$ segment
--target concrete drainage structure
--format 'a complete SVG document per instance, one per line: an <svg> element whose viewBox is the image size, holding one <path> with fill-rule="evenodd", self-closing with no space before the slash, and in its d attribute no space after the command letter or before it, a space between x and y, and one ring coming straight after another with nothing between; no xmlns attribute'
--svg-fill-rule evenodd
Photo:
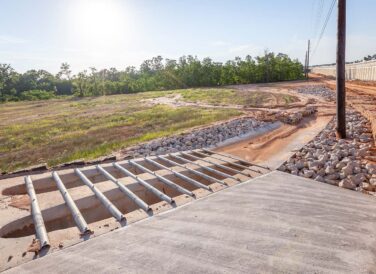
<svg viewBox="0 0 376 274"><path fill-rule="evenodd" d="M0 265L6 266L2 270L32 258L24 255L31 242L39 244L32 250L37 253L47 249L46 253L64 246L68 246L83 240L99 235L128 224L173 208L228 187L248 180L268 172L268 168L252 164L229 155L218 153L204 149L175 153L162 156L155 156L75 169L64 170L30 176L13 178L2 180L0 186L3 198L7 201L5 206L14 213L8 215L0 211L4 218L0 218L0 249L7 250L9 254L0 253ZM18 257L17 262L5 261L8 255ZM21 250L16 254L12 254L15 250ZM31 204L31 211L27 210Z"/></svg>

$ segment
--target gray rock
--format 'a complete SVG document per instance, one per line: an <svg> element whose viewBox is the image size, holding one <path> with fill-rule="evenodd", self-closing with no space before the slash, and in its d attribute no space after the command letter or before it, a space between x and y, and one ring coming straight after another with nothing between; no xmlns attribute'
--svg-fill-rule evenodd
<svg viewBox="0 0 376 274"><path fill-rule="evenodd" d="M325 170L325 173L329 175L330 175L336 172L334 168L331 166L327 166Z"/></svg>
<svg viewBox="0 0 376 274"><path fill-rule="evenodd" d="M335 180L330 179L326 178L324 180L325 183L337 186L338 184L339 183Z"/></svg>
<svg viewBox="0 0 376 274"><path fill-rule="evenodd" d="M367 170L374 169L376 169L376 164L371 163L367 163L365 167Z"/></svg>
<svg viewBox="0 0 376 274"><path fill-rule="evenodd" d="M347 179L344 179L340 181L339 186L343 188L350 189L354 190L356 187L356 186L351 180Z"/></svg>
<svg viewBox="0 0 376 274"><path fill-rule="evenodd" d="M317 177L313 180L321 182L325 182L325 180L322 176L318 175L319 176L315 176Z"/></svg>
<svg viewBox="0 0 376 274"><path fill-rule="evenodd" d="M304 170L304 177L308 178L312 178L315 174L314 171L310 170Z"/></svg>
<svg viewBox="0 0 376 274"><path fill-rule="evenodd" d="M351 175L353 174L354 166L352 162L349 162L343 169L342 167L342 171L345 175L346 176Z"/></svg>
<svg viewBox="0 0 376 274"><path fill-rule="evenodd" d="M361 174L352 175L348 177L355 185L358 185L365 181L366 177L365 178L364 174L360 173Z"/></svg>
<svg viewBox="0 0 376 274"><path fill-rule="evenodd" d="M336 165L336 169L341 169L345 167L346 165L346 163L342 161L340 162Z"/></svg>
<svg viewBox="0 0 376 274"><path fill-rule="evenodd" d="M339 174L338 173L335 173L325 176L325 179L331 180L335 180L339 179Z"/></svg>
<svg viewBox="0 0 376 274"><path fill-rule="evenodd" d="M303 161L297 161L295 165L296 168L300 170L304 168L305 166Z"/></svg>
<svg viewBox="0 0 376 274"><path fill-rule="evenodd" d="M318 170L317 173L317 174L321 176L325 176L326 174L325 169L322 168Z"/></svg>

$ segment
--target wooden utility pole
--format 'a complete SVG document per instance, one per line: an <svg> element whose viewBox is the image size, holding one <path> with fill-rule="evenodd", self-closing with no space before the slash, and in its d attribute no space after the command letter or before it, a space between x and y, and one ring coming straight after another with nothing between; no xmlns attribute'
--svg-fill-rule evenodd
<svg viewBox="0 0 376 274"><path fill-rule="evenodd" d="M307 56L308 52L306 50L305 59L304 70L304 74L306 79L308 78L308 74L307 71L308 73L307 60Z"/></svg>
<svg viewBox="0 0 376 274"><path fill-rule="evenodd" d="M346 138L346 104L345 73L345 60L346 38L346 0L338 0L338 19L337 42L337 52L336 69L337 75L336 79L337 95L337 131L338 137L342 139Z"/></svg>

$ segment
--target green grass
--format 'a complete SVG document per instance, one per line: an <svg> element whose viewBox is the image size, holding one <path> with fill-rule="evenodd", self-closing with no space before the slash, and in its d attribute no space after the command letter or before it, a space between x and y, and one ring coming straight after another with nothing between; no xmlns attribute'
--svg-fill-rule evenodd
<svg viewBox="0 0 376 274"><path fill-rule="evenodd" d="M217 108L183 107L176 108L163 105L153 105L144 100L160 97L181 94L182 100L192 102L200 102L218 105L239 105L262 106L272 101L286 103L290 103L296 100L293 96L281 94L272 94L265 92L247 92L228 89L188 89L184 90L147 92L134 94L83 98L79 99L70 97L53 99L46 101L18 102L5 103L0 105L0 171L8 172L29 166L47 162L51 166L79 159L93 159L132 145L158 138L175 134L194 127L228 119L243 114L239 111L234 109Z"/></svg>
<svg viewBox="0 0 376 274"><path fill-rule="evenodd" d="M298 98L294 96L286 94L280 94L267 92L257 91L244 91L232 89L188 89L180 91L182 96L185 101L198 103L201 102L216 105L241 105L251 107L262 107L268 105L284 105L299 101Z"/></svg>
<svg viewBox="0 0 376 274"><path fill-rule="evenodd" d="M33 108L33 118L26 116L25 121L20 120L15 123L7 123L0 128L0 171L11 171L39 163L47 162L51 166L78 159L93 159L110 153L116 150L135 144L161 137L172 135L193 127L210 123L215 121L224 120L239 115L240 111L232 110L195 108L191 107L174 108L163 105L148 106L131 101L125 102L120 97L110 105L111 111L103 107L105 102L98 103L97 101L92 102L90 109L80 107L83 102L73 105L58 101L54 102L55 108L51 109L51 114L47 114L45 108L51 108L45 105L41 106L37 109L32 105L24 105L23 112L28 112L27 107ZM64 103L65 107L59 105Z"/></svg>

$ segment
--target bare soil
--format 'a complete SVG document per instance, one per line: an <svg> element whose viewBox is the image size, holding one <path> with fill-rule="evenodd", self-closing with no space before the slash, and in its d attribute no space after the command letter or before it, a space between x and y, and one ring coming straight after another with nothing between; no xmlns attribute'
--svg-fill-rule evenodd
<svg viewBox="0 0 376 274"><path fill-rule="evenodd" d="M305 118L297 125L284 125L277 129L267 133L259 137L247 139L231 145L217 148L216 151L231 154L251 162L265 165L271 168L275 169L293 154L295 150L296 150L303 146L322 130L332 118L332 114L316 116Z"/></svg>

